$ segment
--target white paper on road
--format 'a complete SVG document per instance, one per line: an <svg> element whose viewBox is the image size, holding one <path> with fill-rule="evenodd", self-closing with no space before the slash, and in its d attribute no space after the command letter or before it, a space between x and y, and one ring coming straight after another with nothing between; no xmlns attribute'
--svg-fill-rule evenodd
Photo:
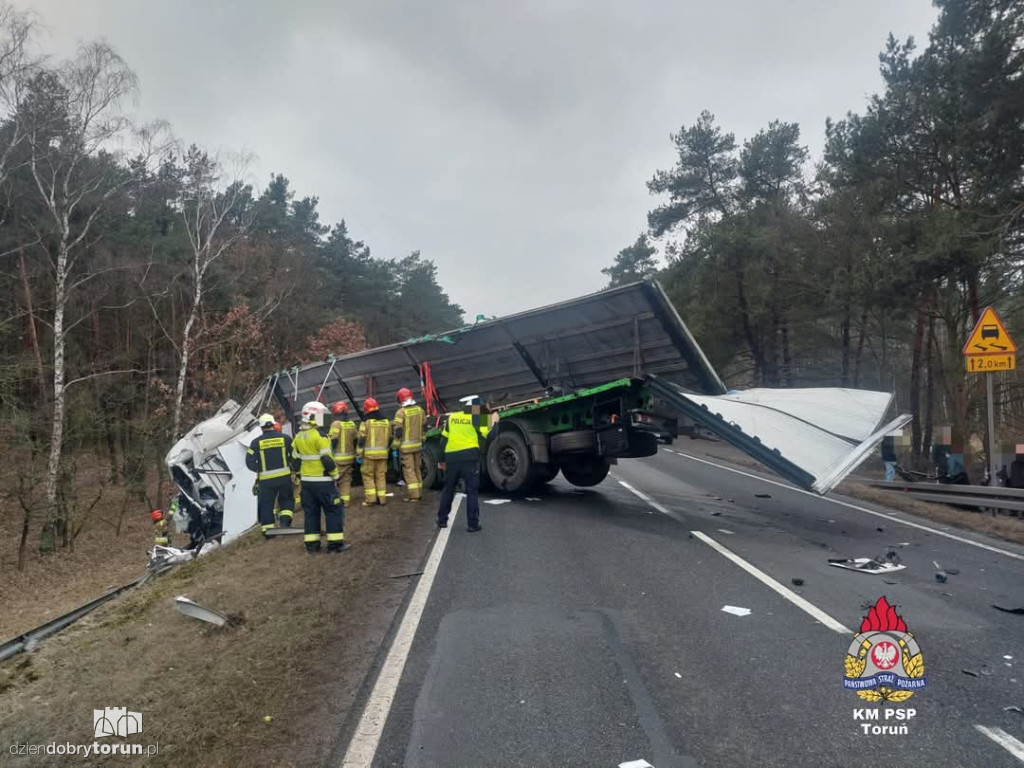
<svg viewBox="0 0 1024 768"><path fill-rule="evenodd" d="M738 616L746 616L751 614L751 609L748 608L726 605L721 610L727 613Z"/></svg>
<svg viewBox="0 0 1024 768"><path fill-rule="evenodd" d="M484 503L492 505L497 505L509 503L512 501L509 499L488 499Z"/></svg>
<svg viewBox="0 0 1024 768"><path fill-rule="evenodd" d="M854 558L847 560L830 560L829 565L836 567L855 571L872 575L887 574L905 569L906 565L889 562L881 562L875 559L869 558Z"/></svg>
<svg viewBox="0 0 1024 768"><path fill-rule="evenodd" d="M706 408L710 415L738 428L813 476L812 490L824 494L836 486L872 452L886 434L902 426L910 420L910 415L903 415L886 424L881 424L893 399L890 393L841 388L773 389L755 388L722 396L705 396L679 392L680 396Z"/></svg>
<svg viewBox="0 0 1024 768"><path fill-rule="evenodd" d="M653 765L642 759L639 759L620 763L618 768L655 768Z"/></svg>

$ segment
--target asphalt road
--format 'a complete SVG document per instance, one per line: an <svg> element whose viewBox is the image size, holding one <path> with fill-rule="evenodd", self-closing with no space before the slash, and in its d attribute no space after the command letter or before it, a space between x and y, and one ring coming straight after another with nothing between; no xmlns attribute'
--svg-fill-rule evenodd
<svg viewBox="0 0 1024 768"><path fill-rule="evenodd" d="M952 538L896 522L918 520L898 512L885 519L665 450L646 461L623 461L603 485L583 492L558 479L538 499L483 506L483 533L467 535L463 510L453 526L384 727L374 766L611 766L642 759L654 766L1021 766L1024 762L976 727L996 728L1024 742L1024 715L1003 708L1024 705L1024 616L999 612L990 606L1024 607L1024 549L945 528ZM834 626L856 629L870 604L883 594L896 606L922 647L928 686L900 707L916 709L905 734L865 735L853 712L870 706L841 687L845 652L853 637ZM828 566L827 558L871 556L895 548L908 568L890 576L863 575ZM826 614L825 623L756 577L768 576ZM699 531L749 564L744 568L693 533ZM934 561L954 572L945 584L936 582ZM751 610L745 617L722 612L726 604ZM1000 553L967 542L985 542Z"/></svg>

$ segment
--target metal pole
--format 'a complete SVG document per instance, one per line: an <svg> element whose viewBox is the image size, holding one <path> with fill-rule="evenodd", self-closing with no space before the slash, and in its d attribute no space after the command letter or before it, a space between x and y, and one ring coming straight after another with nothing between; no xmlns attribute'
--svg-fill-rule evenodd
<svg viewBox="0 0 1024 768"><path fill-rule="evenodd" d="M998 459L996 452L996 442L995 428L993 374L985 372L987 400L987 412L989 444L989 457L990 487L995 487L998 485L997 481Z"/></svg>

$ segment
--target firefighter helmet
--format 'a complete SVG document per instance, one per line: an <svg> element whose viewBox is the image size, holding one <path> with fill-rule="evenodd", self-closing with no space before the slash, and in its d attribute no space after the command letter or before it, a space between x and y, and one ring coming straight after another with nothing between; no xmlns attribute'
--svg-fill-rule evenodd
<svg viewBox="0 0 1024 768"><path fill-rule="evenodd" d="M304 424L313 424L318 427L324 426L324 417L327 409L323 404L317 401L313 401L305 404L302 409L301 414L301 419Z"/></svg>
<svg viewBox="0 0 1024 768"><path fill-rule="evenodd" d="M379 405L376 399L372 397L367 397L364 401L363 405L363 409L364 413L375 411L379 409Z"/></svg>
<svg viewBox="0 0 1024 768"><path fill-rule="evenodd" d="M153 522L158 522L163 519L163 515L162 510L156 509L151 512L151 518Z"/></svg>
<svg viewBox="0 0 1024 768"><path fill-rule="evenodd" d="M347 404L343 401L336 401L332 406L332 414L337 415L344 415L348 413L348 408Z"/></svg>
<svg viewBox="0 0 1024 768"><path fill-rule="evenodd" d="M404 404L405 402L413 399L413 394L411 390L405 387L398 389L396 397L399 404Z"/></svg>
<svg viewBox="0 0 1024 768"><path fill-rule="evenodd" d="M273 425L275 422L273 415L267 413L263 413L258 418L258 422L259 426L265 428Z"/></svg>

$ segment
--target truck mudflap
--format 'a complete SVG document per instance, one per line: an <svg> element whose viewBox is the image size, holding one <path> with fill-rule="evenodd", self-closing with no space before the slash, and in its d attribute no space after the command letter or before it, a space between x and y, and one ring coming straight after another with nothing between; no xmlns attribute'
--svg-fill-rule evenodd
<svg viewBox="0 0 1024 768"><path fill-rule="evenodd" d="M699 425L710 430L795 485L825 495L867 458L886 434L907 424L912 418L905 413L883 425L883 420L894 397L889 393L842 388L782 389L755 389L715 396L692 394L654 374L647 377L649 388Z"/></svg>

